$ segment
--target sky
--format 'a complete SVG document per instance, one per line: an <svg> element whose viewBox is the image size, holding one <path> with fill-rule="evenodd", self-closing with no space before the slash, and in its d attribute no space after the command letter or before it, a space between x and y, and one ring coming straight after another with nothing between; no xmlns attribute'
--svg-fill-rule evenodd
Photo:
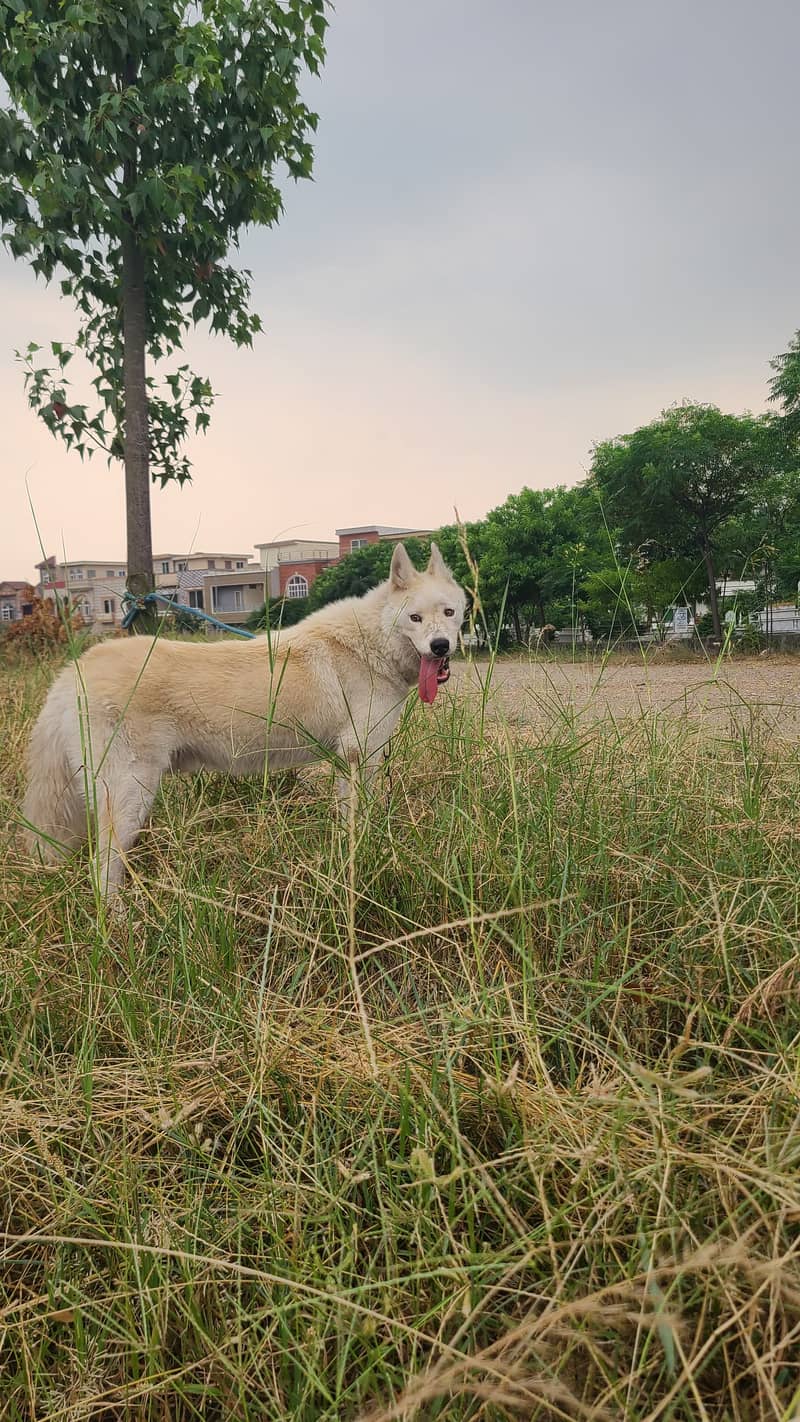
<svg viewBox="0 0 800 1422"><path fill-rule="evenodd" d="M276 537L331 537L336 527L375 523L426 528L481 516L523 486L546 487L584 478L595 442L633 429L681 398L712 402L732 411L765 409L770 361L800 325L800 188L796 149L796 59L800 49L800 9L794 0L605 0L339 0L331 15L326 68L306 89L320 116L313 183L287 184L281 227L246 234L240 260L253 271L253 303L266 328L249 353L200 330L188 342L188 358L218 392L209 434L192 443L193 484L153 491L154 550L246 551ZM43 548L75 561L125 558L122 470L66 453L27 408L14 351L32 341L71 340L78 326L71 305L4 253L0 257L0 414L4 430L0 578L30 578Z"/></svg>

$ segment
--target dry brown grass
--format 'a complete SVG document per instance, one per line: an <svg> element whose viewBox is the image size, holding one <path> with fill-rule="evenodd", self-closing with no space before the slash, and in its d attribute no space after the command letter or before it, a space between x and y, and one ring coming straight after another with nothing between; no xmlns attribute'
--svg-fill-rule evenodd
<svg viewBox="0 0 800 1422"><path fill-rule="evenodd" d="M573 709L551 684L548 721L504 717L466 693L438 701L433 717L416 708L397 748L391 808L382 797L349 838L329 817L324 772L277 790L207 777L170 784L134 857L122 920L99 919L80 861L49 875L24 861L12 837L26 727L51 672L31 663L2 677L4 837L0 889L4 944L0 1158L0 1413L9 1419L360 1418L591 1418L788 1420L800 1414L800 1095L798 752L778 743L762 708L704 726L654 707L607 719L600 688Z"/></svg>

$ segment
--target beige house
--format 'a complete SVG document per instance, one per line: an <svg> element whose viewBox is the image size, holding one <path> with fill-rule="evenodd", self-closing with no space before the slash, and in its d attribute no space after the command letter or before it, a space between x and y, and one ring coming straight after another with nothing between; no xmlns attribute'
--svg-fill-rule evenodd
<svg viewBox="0 0 800 1422"><path fill-rule="evenodd" d="M192 552L180 554L167 553L154 555L153 562L153 570L157 589L169 591L177 588L182 575L188 572L195 573L220 571L224 572L242 569L250 563L250 556L249 552L227 553Z"/></svg>
<svg viewBox="0 0 800 1422"><path fill-rule="evenodd" d="M259 564L252 563L246 553L205 554L195 553L186 555L165 554L154 557L154 571L157 590L181 605L208 613L233 626L243 624L249 615L264 603L264 572ZM198 618L198 628L203 621Z"/></svg>
<svg viewBox="0 0 800 1422"><path fill-rule="evenodd" d="M42 597L54 600L68 598L71 606L77 610L88 627L97 632L110 631L119 626L122 618L121 601L125 590L126 566L124 562L104 559L78 560L62 563L51 557L36 565Z"/></svg>
<svg viewBox="0 0 800 1422"><path fill-rule="evenodd" d="M264 574L260 565L251 563L247 553L199 553L159 554L152 559L156 589L176 602L208 611L233 624L245 621L247 616L264 601ZM109 632L121 626L123 614L122 600L126 584L126 563L109 560L75 560L64 564L50 557L37 565L42 596L53 599L66 597L94 633ZM233 616L229 619L223 610L229 603ZM215 585L218 578L220 587L218 592ZM246 568L248 577L241 577Z"/></svg>
<svg viewBox="0 0 800 1422"><path fill-rule="evenodd" d="M246 622L249 616L263 605L265 598L265 572L258 563L250 563L237 572L206 572L202 590L205 611L231 626L239 626Z"/></svg>

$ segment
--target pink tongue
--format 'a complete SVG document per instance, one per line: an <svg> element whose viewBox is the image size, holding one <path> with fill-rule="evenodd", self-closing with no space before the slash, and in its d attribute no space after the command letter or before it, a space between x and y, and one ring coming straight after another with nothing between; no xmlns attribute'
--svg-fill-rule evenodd
<svg viewBox="0 0 800 1422"><path fill-rule="evenodd" d="M434 702L438 689L438 673L442 663L442 659L422 656L420 661L419 678L418 682L419 696L424 703L429 704Z"/></svg>

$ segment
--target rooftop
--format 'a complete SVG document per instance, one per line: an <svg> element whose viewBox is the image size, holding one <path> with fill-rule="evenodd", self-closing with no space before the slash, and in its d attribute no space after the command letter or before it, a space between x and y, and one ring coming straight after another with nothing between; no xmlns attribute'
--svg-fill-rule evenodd
<svg viewBox="0 0 800 1422"><path fill-rule="evenodd" d="M154 561L165 561L169 559L175 559L184 560L201 558L210 559L235 559L249 559L249 552L238 551L234 552L206 552L201 550L186 552L159 552L152 555Z"/></svg>
<svg viewBox="0 0 800 1422"><path fill-rule="evenodd" d="M336 537L373 533L380 536L411 535L425 531L419 529L404 527L397 527L378 525L367 525L363 526L336 529Z"/></svg>
<svg viewBox="0 0 800 1422"><path fill-rule="evenodd" d="M58 559L52 556L33 565L38 569L58 567L63 568L72 566L87 567L97 567L106 565L113 566L125 566L125 560L118 558L95 558L91 559L75 557L67 559Z"/></svg>
<svg viewBox="0 0 800 1422"><path fill-rule="evenodd" d="M253 545L258 549L271 549L294 546L299 543L308 544L322 544L331 543L335 540L322 536L318 537L310 536L306 537L304 536L270 541Z"/></svg>

